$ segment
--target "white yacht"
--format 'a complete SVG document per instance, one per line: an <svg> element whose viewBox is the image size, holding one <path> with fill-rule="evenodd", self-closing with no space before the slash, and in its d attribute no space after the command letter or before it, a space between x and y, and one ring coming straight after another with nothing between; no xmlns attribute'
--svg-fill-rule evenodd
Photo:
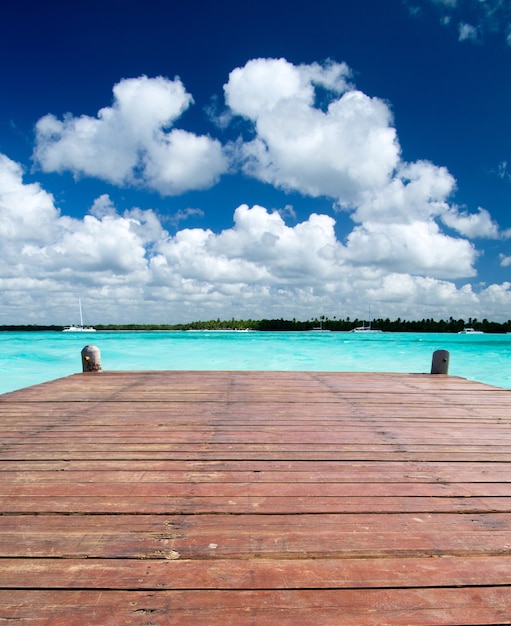
<svg viewBox="0 0 511 626"><path fill-rule="evenodd" d="M84 326L83 321L83 317L81 301L79 298L80 325L71 325L64 328L62 332L96 332L95 328L91 326Z"/></svg>
<svg viewBox="0 0 511 626"><path fill-rule="evenodd" d="M371 324L367 325L367 327L364 323L364 325L354 328L349 332L360 333L382 333L383 331L379 329L372 329Z"/></svg>

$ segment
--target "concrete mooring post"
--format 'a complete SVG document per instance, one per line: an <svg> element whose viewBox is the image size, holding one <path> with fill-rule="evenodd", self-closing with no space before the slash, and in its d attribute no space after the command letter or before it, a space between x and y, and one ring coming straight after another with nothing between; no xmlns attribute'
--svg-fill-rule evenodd
<svg viewBox="0 0 511 626"><path fill-rule="evenodd" d="M100 349L93 345L88 345L83 348L81 352L82 362L82 368L83 372L97 372L101 371L101 362Z"/></svg>
<svg viewBox="0 0 511 626"><path fill-rule="evenodd" d="M431 369L431 374L448 374L449 365L449 361L450 355L448 351L444 350L438 350L433 353Z"/></svg>

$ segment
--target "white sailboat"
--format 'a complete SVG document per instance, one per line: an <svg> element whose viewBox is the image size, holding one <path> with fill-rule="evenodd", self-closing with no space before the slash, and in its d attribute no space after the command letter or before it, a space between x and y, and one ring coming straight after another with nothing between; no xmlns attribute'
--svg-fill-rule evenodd
<svg viewBox="0 0 511 626"><path fill-rule="evenodd" d="M358 333L382 333L383 331L379 329L373 329L372 330L370 322L366 327L365 322L364 325L354 328L349 332Z"/></svg>
<svg viewBox="0 0 511 626"><path fill-rule="evenodd" d="M71 325L64 328L62 332L96 332L95 328L91 326L84 326L83 321L83 315L82 310L81 299L79 299L80 324L79 326L75 325Z"/></svg>
<svg viewBox="0 0 511 626"><path fill-rule="evenodd" d="M358 333L382 333L383 331L379 329L373 329L371 326L371 322L370 322L366 325L365 320L362 325L354 328L349 332ZM371 310L369 307L369 314L368 318L370 321L371 317Z"/></svg>

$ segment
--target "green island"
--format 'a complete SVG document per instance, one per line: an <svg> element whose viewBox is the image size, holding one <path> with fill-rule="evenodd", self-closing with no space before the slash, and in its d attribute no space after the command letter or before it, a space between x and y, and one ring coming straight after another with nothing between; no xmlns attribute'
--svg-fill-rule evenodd
<svg viewBox="0 0 511 626"><path fill-rule="evenodd" d="M368 323L368 321L349 317L345 319L330 318L325 315L320 317L302 321L296 319L290 320L281 319L241 320L242 319L196 321L177 324L94 324L97 331L186 331L203 330L220 331L235 330L242 331L246 330L261 331L308 331L321 329L327 331L348 331ZM484 319L480 321L474 318L465 320L451 318L447 320L424 319L415 321L398 318L394 320L378 318L369 321L371 327L385 332L412 332L457 333L468 327L487 333L511 333L511 320L501 323ZM62 331L64 327L57 325L13 325L0 325L0 331Z"/></svg>

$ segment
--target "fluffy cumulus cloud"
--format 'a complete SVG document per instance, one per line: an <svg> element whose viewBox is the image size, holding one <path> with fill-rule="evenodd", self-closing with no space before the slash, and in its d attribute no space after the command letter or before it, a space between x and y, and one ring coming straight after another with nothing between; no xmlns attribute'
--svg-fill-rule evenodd
<svg viewBox="0 0 511 626"><path fill-rule="evenodd" d="M455 180L445 168L436 166L428 162L421 162L411 163L401 163L394 175L384 187L376 190L372 189L364 190L361 195L361 200L353 215L355 221L377 221L383 223L410 223L420 221L428 221L436 218L451 210L447 201L455 186Z"/></svg>
<svg viewBox="0 0 511 626"><path fill-rule="evenodd" d="M389 106L381 100L362 93L349 84L350 72L346 65L332 63L295 66L283 59L256 59L231 72L228 83L224 87L227 102L233 114L247 118L256 136L247 142L239 138L234 151L245 173L273 185L314 197L319 196L331 197L339 208L350 211L354 221L387 224L423 224L422 230L430 233L442 222L465 236L497 237L496 225L492 225L487 212L481 209L474 215L457 213L448 200L455 190L455 180L445 167L440 167L426 161L408 163L402 160L400 147ZM468 261L470 255L464 254L463 258Z"/></svg>
<svg viewBox="0 0 511 626"><path fill-rule="evenodd" d="M76 318L76 298L84 294L97 322L173 322L216 317L297 317L305 319L320 312L341 316L367 315L367 301L378 303L378 314L393 317L481 315L488 301L504 319L511 302L510 285L492 285L477 295L468 284L458 288L448 276L470 275L476 252L467 241L445 236L429 222L391 224L366 222L357 226L343 243L336 235L334 218L316 213L290 227L280 213L261 206L240 205L235 211L232 226L216 233L209 229L182 229L171 235L164 229L155 211L132 208L120 212L108 195L98 196L83 219L74 219L61 214L50 195L38 183L24 183L21 167L4 156L0 157L0 288L2 292L0 319L7 323L68 323Z"/></svg>
<svg viewBox="0 0 511 626"><path fill-rule="evenodd" d="M240 282L254 284L265 284L273 287L288 288L294 284L310 287L321 281L334 279L341 268L338 264L338 244L334 231L334 221L330 216L313 214L305 221L293 227L286 226L279 212L270 213L263 207L242 205L234 212L234 226L217 234L205 229L181 230L176 236L165 241L160 247L160 253L169 272L179 271L179 275L192 280L206 281L210 283L225 283Z"/></svg>
<svg viewBox="0 0 511 626"><path fill-rule="evenodd" d="M143 77L122 80L113 87L113 106L101 109L96 117L67 115L61 120L50 114L40 119L36 126L36 145L33 158L45 172L72 171L75 175L96 177L118 185L137 185L156 190L164 195L174 195L190 190L210 187L226 169L227 162L219 141L206 136L200 136L172 126L192 102L192 96L188 94L179 78L172 80L161 77L153 78Z"/></svg>
<svg viewBox="0 0 511 626"><path fill-rule="evenodd" d="M457 278L475 275L474 264L476 252L472 244L466 240L450 237L440 232L438 227L433 221L404 224L386 224L365 222L363 226L356 227L348 237L347 258L354 263L364 265L375 265L390 271L444 278Z"/></svg>
<svg viewBox="0 0 511 626"><path fill-rule="evenodd" d="M355 205L364 190L382 188L386 183L399 161L399 148L390 110L384 102L349 87L349 69L343 64L332 63L295 66L284 59L256 59L231 72L228 83L224 87L227 104L235 115L243 116L254 124L256 138L251 141L238 143L238 157L246 173L268 183L313 196L327 195L335 198L342 204Z"/></svg>
<svg viewBox="0 0 511 626"><path fill-rule="evenodd" d="M3 295L2 303L10 312L11 321L37 321L38 317L41 322L60 319L69 295L73 297L83 289L107 289L111 287L127 286L131 289L145 284L149 278L145 256L148 244L155 235L162 231L153 213L147 210L143 216L127 213L121 217L116 213L106 197L99 198L94 204L92 213L80 221L61 214L55 206L53 197L36 183L24 184L22 168L2 154L0 161L0 286ZM19 313L13 320L12 315L17 309ZM7 314L3 309L0 318Z"/></svg>
<svg viewBox="0 0 511 626"><path fill-rule="evenodd" d="M23 172L21 166L0 153L0 237L3 243L2 252L2 258L5 260L10 251L15 251L17 246L25 242L40 241L50 242L53 236L52 225L58 216L58 212L54 205L52 195L46 192L38 183L26 184L22 183ZM9 254L8 261L12 260Z"/></svg>
<svg viewBox="0 0 511 626"><path fill-rule="evenodd" d="M348 210L357 226L347 237L348 244L342 255L350 262L442 278L474 277L477 253L470 241L441 232L445 225L463 237L499 238L503 235L484 208L473 214L460 210L449 202L457 184L447 169L426 161L408 162L403 161L389 106L384 102L361 93L350 84L350 71L345 65L332 63L295 66L283 59L256 59L231 72L228 83L224 87L227 103L234 114L246 118L253 126L255 137L249 141L238 140L237 154L246 173L271 184L312 196L329 196L340 209Z"/></svg>
<svg viewBox="0 0 511 626"><path fill-rule="evenodd" d="M501 231L497 223L491 217L490 213L479 206L477 213L470 213L459 209L458 207L452 206L447 211L442 214L442 221L451 228L457 231L462 235L470 238L507 239L511 237L511 228Z"/></svg>
<svg viewBox="0 0 511 626"><path fill-rule="evenodd" d="M475 277L479 252L471 240L483 237L496 240L511 237L511 232L502 231L483 207L472 213L452 203L456 182L447 169L426 161L404 162L389 104L355 89L348 66L334 62L294 65L283 59L255 59L232 71L224 87L227 112L223 119L243 118L240 137L223 147L218 140L190 133L174 125L193 100L179 79L140 77L119 82L114 88L114 101L94 117L69 115L60 120L50 114L38 120L34 157L44 172L72 171L76 176L92 176L120 186L139 185L170 195L211 186L224 171L243 173L280 188L311 197L327 197L333 205L332 216L312 211L299 221L285 195L280 210L248 205L217 207L218 212L234 212L232 226L216 232L211 228L184 228L182 223L189 217L209 218L199 205L166 215L164 223L174 227L173 235L165 229L159 211L117 207L107 193L91 199L89 213L80 219L65 216L39 182L26 183L21 166L0 154L0 320L45 323L70 323L69 316L84 289L97 322L175 322L216 317L295 317L306 319L313 315L366 316L368 302L373 302L381 317L486 317L490 302L494 319L508 319L511 302L511 289L508 283L473 289L467 281ZM352 222L343 215L343 233L335 218L345 210ZM509 266L511 257L501 254L500 266Z"/></svg>

